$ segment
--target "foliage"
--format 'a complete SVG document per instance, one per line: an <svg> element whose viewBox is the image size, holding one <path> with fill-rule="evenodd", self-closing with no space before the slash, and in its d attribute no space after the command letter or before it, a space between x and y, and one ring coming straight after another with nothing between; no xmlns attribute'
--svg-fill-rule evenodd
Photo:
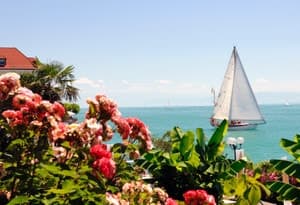
<svg viewBox="0 0 300 205"><path fill-rule="evenodd" d="M74 124L66 124L62 121L65 114L65 108L59 103L46 101L39 95L26 88L21 87L18 74L8 73L0 76L0 105L1 109L0 128L1 137L0 142L0 192L1 205L6 203L13 204L107 204L106 193L119 193L123 185L130 181L140 179L139 174L131 164L127 163L127 159L133 159L139 156L139 153L152 148L150 132L140 119L122 117L116 104L104 95L97 95L94 100L88 100L89 109L83 122ZM116 145L109 149L106 144L113 137L116 132L124 139L122 144Z"/></svg>
<svg viewBox="0 0 300 205"><path fill-rule="evenodd" d="M74 73L74 67L70 66L64 67L62 63L54 61L46 64L39 61L37 61L38 68L31 73L25 73L21 75L21 79L22 85L30 89L35 93L39 94L44 100L48 100L52 102L57 101L61 101L64 99L68 101L76 101L79 97L79 89L72 85L75 80Z"/></svg>
<svg viewBox="0 0 300 205"><path fill-rule="evenodd" d="M257 169L254 169L253 164L247 162L243 160L239 160L232 163L230 169L224 177L224 194L227 196L234 197L236 201L236 204L247 205L258 204L262 198L262 194L270 195L270 191L266 188L262 182L260 182L261 176L261 170Z"/></svg>
<svg viewBox="0 0 300 205"><path fill-rule="evenodd" d="M168 196L168 195L164 190L160 188L154 187L152 185L143 183L143 181L133 181L131 182L125 183L122 188L122 193L114 194L107 193L107 197L108 201L112 204L165 204L166 200L171 200ZM173 204L178 204L174 200Z"/></svg>
<svg viewBox="0 0 300 205"><path fill-rule="evenodd" d="M63 103L64 106L67 112L68 111L73 112L73 113L78 114L80 110L80 106L78 104L74 103Z"/></svg>
<svg viewBox="0 0 300 205"><path fill-rule="evenodd" d="M215 196L215 197L219 202L223 196L222 187L220 181L222 174L229 167L230 163L223 155L224 146L223 138L227 130L227 121L223 121L220 127L215 132L208 142L201 128L196 129L196 132L188 131L185 132L176 126L166 134L171 139L171 149L170 151L158 149L157 148L145 153L137 163L146 169L148 169L153 176L157 184L165 188L170 196L173 198L181 200L183 199L183 193L189 190L204 189Z"/></svg>
<svg viewBox="0 0 300 205"><path fill-rule="evenodd" d="M284 182L277 181L273 182L269 182L268 185L270 189L271 190L279 194L281 200L288 200L292 201L296 203L300 203L300 187L299 189L300 175L300 135L295 135L294 140L294 141L286 139L281 139L280 144L280 146L288 152L294 159L294 161L284 160L278 160L274 159L269 161L272 163L275 169L280 171L286 175L289 176L292 181L291 180Z"/></svg>

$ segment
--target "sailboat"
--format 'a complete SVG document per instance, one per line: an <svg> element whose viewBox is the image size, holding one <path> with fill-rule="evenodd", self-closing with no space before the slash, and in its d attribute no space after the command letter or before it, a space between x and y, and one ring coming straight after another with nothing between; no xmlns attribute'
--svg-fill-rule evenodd
<svg viewBox="0 0 300 205"><path fill-rule="evenodd" d="M220 91L216 100L214 98L214 108L213 113L210 119L210 124L215 127L218 127L221 122L225 119L228 120L229 129L234 130L251 129L255 129L257 125L265 123L265 121L262 115L258 105L254 94L247 77L240 59L237 50L234 46L232 53L226 72L224 78Z"/></svg>

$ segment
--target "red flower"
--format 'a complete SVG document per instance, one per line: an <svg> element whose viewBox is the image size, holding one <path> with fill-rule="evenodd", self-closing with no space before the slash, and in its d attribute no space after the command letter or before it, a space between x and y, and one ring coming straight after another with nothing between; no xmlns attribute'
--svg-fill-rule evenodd
<svg viewBox="0 0 300 205"><path fill-rule="evenodd" d="M206 202L207 205L216 205L215 199L213 195L208 195Z"/></svg>
<svg viewBox="0 0 300 205"><path fill-rule="evenodd" d="M97 144L93 146L92 146L90 150L90 152L91 156L97 159L106 158L111 158L111 152L107 151L107 146L104 144Z"/></svg>
<svg viewBox="0 0 300 205"><path fill-rule="evenodd" d="M207 192L204 190L196 190L197 198L199 200L203 201L207 200L208 196Z"/></svg>
<svg viewBox="0 0 300 205"><path fill-rule="evenodd" d="M186 204L191 204L191 202L195 200L197 198L197 194L196 191L192 190L190 190L186 192L183 194L184 199Z"/></svg>
<svg viewBox="0 0 300 205"><path fill-rule="evenodd" d="M178 203L174 200L172 198L168 198L165 203L165 205L178 205Z"/></svg>
<svg viewBox="0 0 300 205"><path fill-rule="evenodd" d="M213 195L209 195L205 190L189 190L183 194L184 198L186 204L191 205L216 205L215 199L214 199Z"/></svg>
<svg viewBox="0 0 300 205"><path fill-rule="evenodd" d="M131 138L135 139L139 139L147 150L153 149L152 148L152 144L150 132L145 124L140 120L136 118L126 118L127 121L131 129L130 136Z"/></svg>
<svg viewBox="0 0 300 205"><path fill-rule="evenodd" d="M54 102L52 106L53 113L55 117L59 120L63 119L62 118L65 114L65 109L63 105L57 102Z"/></svg>
<svg viewBox="0 0 300 205"><path fill-rule="evenodd" d="M95 160L93 164L93 168L97 170L101 173L102 173L104 177L108 179L112 179L114 176L116 172L116 167L115 163L112 159L104 157L100 159Z"/></svg>

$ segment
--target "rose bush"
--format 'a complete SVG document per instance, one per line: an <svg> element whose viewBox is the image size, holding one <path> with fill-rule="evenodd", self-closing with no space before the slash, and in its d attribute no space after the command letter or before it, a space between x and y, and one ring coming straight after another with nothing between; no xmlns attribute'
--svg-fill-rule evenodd
<svg viewBox="0 0 300 205"><path fill-rule="evenodd" d="M89 108L83 123L69 124L63 122L65 111L64 107L58 102L51 103L42 99L40 95L34 93L30 90L21 86L18 75L14 73L8 73L0 76L0 102L1 108L0 131L1 135L0 144L1 179L0 184L3 204L8 202L12 204L38 204L42 203L61 204L107 204L105 197L106 192L114 193L120 191L124 183L139 179L139 173L127 161L133 153L140 153L150 149L152 144L149 130L143 122L134 118L123 118L116 104L104 95L97 95L94 100L87 100ZM115 133L119 133L124 143L108 149L106 143L113 137Z"/></svg>
<svg viewBox="0 0 300 205"><path fill-rule="evenodd" d="M58 102L51 102L43 100L41 96L20 85L19 74L9 73L0 76L0 179L0 204L138 204L164 204L171 205L184 203L174 200L161 188L143 182L140 176L141 168L132 163L128 163L129 159L134 160L138 159L140 155L152 149L152 144L150 132L145 124L137 118L126 118L122 116L116 103L104 95L98 95L93 99L88 99L87 102L89 107L83 122L69 124L63 121L66 113L62 104ZM108 143L117 133L121 138L123 143L118 143L112 146Z"/></svg>

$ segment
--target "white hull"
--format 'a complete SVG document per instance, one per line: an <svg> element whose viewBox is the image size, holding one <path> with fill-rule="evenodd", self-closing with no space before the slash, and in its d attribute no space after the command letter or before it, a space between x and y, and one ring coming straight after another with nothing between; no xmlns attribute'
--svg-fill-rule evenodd
<svg viewBox="0 0 300 205"><path fill-rule="evenodd" d="M247 130L256 129L257 125L257 124L244 123L240 123L238 124L229 124L228 126L228 130ZM216 121L211 120L211 125L214 127L218 127L219 125L220 124Z"/></svg>
<svg viewBox="0 0 300 205"><path fill-rule="evenodd" d="M247 130L256 129L257 125L258 124L244 124L246 125L235 126L237 125L231 126L229 124L228 129L231 130Z"/></svg>

